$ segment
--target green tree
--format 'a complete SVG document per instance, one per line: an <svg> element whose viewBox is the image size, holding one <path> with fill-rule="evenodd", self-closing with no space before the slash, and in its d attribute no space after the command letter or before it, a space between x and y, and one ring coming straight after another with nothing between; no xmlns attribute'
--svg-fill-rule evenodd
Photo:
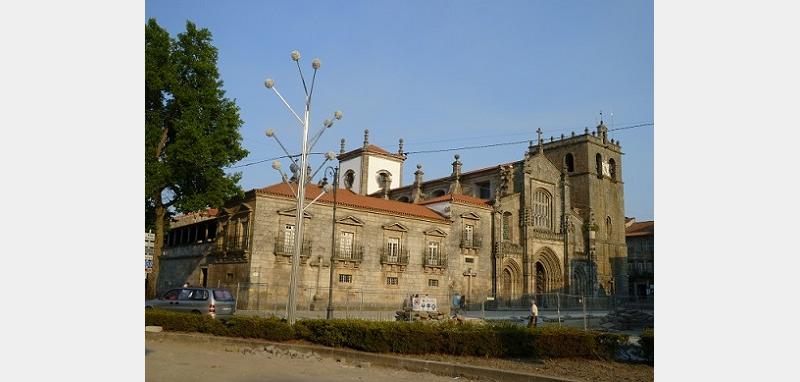
<svg viewBox="0 0 800 382"><path fill-rule="evenodd" d="M235 102L225 97L217 67L217 50L212 44L212 35L206 28L198 29L193 22L186 22L186 32L177 34L177 39L172 39L167 31L160 27L154 19L148 19L145 30L145 177L145 196L146 228L155 229L153 272L148 279L147 286L149 298L155 295L159 270L158 258L162 251L170 214L196 211L211 207L221 207L226 201L243 193L238 184L241 174L226 175L223 168L237 162L249 153L241 147L239 128L243 123Z"/></svg>

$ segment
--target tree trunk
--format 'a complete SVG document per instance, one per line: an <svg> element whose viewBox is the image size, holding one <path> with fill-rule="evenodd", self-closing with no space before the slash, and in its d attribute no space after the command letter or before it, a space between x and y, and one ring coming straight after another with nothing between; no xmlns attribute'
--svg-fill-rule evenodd
<svg viewBox="0 0 800 382"><path fill-rule="evenodd" d="M155 202L155 236L152 267L152 273L149 274L147 280L146 296L150 299L156 297L159 272L159 259L162 253L164 241L165 225L165 217L166 209L161 200L161 190L154 195L153 199Z"/></svg>

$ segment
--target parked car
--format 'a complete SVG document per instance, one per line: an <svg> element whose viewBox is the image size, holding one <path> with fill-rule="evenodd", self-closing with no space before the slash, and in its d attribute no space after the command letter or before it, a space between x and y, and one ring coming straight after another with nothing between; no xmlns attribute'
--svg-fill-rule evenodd
<svg viewBox="0 0 800 382"><path fill-rule="evenodd" d="M156 299L148 300L145 303L145 309L161 309L179 312L202 314L209 314L212 318L225 319L232 317L235 312L236 306L236 301L232 294L227 289L213 288L185 287L168 290L164 295Z"/></svg>

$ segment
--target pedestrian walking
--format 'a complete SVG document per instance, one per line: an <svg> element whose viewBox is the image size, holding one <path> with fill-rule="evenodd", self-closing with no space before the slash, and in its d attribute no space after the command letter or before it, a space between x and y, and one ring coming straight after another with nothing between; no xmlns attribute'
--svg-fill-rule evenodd
<svg viewBox="0 0 800 382"><path fill-rule="evenodd" d="M460 314L464 314L466 310L466 296L462 294L461 295L459 303L459 311L462 313Z"/></svg>
<svg viewBox="0 0 800 382"><path fill-rule="evenodd" d="M538 308L535 302L532 298L531 302L530 313L531 314L530 319L528 326L528 327L532 328L536 328L537 326Z"/></svg>

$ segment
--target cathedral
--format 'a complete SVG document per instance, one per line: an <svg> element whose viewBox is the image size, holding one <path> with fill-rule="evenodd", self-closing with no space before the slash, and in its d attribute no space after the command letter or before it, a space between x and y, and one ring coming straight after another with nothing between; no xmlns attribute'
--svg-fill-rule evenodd
<svg viewBox="0 0 800 382"><path fill-rule="evenodd" d="M531 296L556 293L583 296L624 295L628 290L621 143L608 138L608 128L601 122L594 130L544 141L539 130L537 143L531 142L520 160L465 172L459 155L455 155L450 176L425 181L423 166L417 163L413 181L403 184L405 157L402 138L396 153L369 143L369 133L365 130L363 145L347 151L343 139L338 157L338 179L308 179L305 198L316 202L303 211L303 238L298 274L298 301L302 309L325 310L330 295L336 308L358 300L362 309L398 309L408 295L427 295L447 302L454 293L463 294L471 305L487 299L503 302L523 301ZM158 284L159 293L187 282L211 287L224 286L237 293L240 310L286 305L296 232L296 176L285 182L247 191L242 199L229 202L224 208L174 218L165 241ZM323 192L325 183L337 184L335 191Z"/></svg>

